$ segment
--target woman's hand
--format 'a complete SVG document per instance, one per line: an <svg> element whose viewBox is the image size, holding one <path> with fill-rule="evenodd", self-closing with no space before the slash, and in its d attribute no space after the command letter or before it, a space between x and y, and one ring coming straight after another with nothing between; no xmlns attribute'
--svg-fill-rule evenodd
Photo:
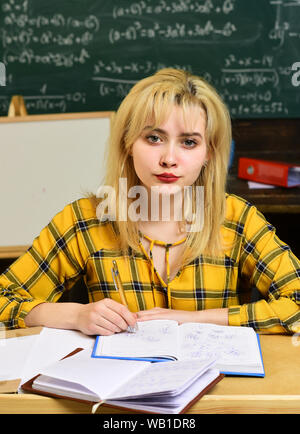
<svg viewBox="0 0 300 434"><path fill-rule="evenodd" d="M190 322L211 323L222 325L228 325L228 308L216 309L210 309L199 311L194 311L176 310L156 307L152 309L137 312L138 322L142 321L164 319L174 320L181 324L186 322Z"/></svg>
<svg viewBox="0 0 300 434"><path fill-rule="evenodd" d="M155 307L155 308L147 310L137 312L138 322L143 321L163 319L174 320L181 324L185 322L199 322L198 317L199 312L195 311L174 310L165 308Z"/></svg>
<svg viewBox="0 0 300 434"><path fill-rule="evenodd" d="M109 298L106 298L97 302L81 305L81 308L78 313L77 320L77 328L84 333L89 335L93 334L102 335L109 335L127 330L128 326L135 326L137 319L137 315L129 311L127 307Z"/></svg>
<svg viewBox="0 0 300 434"><path fill-rule="evenodd" d="M109 335L127 330L128 326L134 327L136 322L159 319L165 319L174 320L181 324L187 322L213 323L223 325L228 325L228 309L211 309L199 311L190 311L155 308L134 313L130 312L127 307L111 299L107 298L96 302L87 304L71 303L42 303L36 306L29 312L25 318L25 323L27 327L34 326L43 326L57 328L79 330L85 334L92 335Z"/></svg>

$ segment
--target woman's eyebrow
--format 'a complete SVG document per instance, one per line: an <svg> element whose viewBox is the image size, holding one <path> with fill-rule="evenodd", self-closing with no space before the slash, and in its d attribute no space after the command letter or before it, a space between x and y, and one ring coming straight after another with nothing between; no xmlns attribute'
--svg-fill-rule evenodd
<svg viewBox="0 0 300 434"><path fill-rule="evenodd" d="M165 134L167 134L165 130L158 128L153 128L153 126L149 125L150 126L145 126L143 129L143 131L148 130L155 131Z"/></svg>
<svg viewBox="0 0 300 434"><path fill-rule="evenodd" d="M179 137L198 136L201 138L202 138L202 135L198 132L184 132L179 134ZM143 129L145 130L149 130L160 133L166 135L168 135L167 131L164 130L160 128L152 128L151 126L147 126Z"/></svg>
<svg viewBox="0 0 300 434"><path fill-rule="evenodd" d="M193 136L200 136L198 137L202 138L202 135L198 132L184 132L186 133L182 133L178 136L182 137Z"/></svg>

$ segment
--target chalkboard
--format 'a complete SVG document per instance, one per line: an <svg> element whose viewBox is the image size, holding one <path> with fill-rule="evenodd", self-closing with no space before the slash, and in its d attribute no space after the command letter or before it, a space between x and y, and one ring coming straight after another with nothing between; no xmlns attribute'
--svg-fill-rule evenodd
<svg viewBox="0 0 300 434"><path fill-rule="evenodd" d="M297 0L115 0L0 0L0 60L6 67L6 85L0 87L0 114L6 116L11 95L23 94L29 114L116 110L121 101L135 82L163 67L177 67L186 69L204 77L217 88L228 105L233 118L294 118L300 115L300 89L293 77L293 65L300 61L300 6Z"/></svg>

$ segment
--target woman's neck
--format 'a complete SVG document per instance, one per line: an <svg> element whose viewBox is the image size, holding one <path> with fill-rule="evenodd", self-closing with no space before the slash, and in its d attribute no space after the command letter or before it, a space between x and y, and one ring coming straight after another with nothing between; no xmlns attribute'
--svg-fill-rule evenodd
<svg viewBox="0 0 300 434"><path fill-rule="evenodd" d="M139 228L142 233L150 238L155 240L159 240L168 243L173 243L182 239L186 236L186 230L182 231L181 228L180 222L176 221L155 221L157 222L149 221L143 221L139 223Z"/></svg>
<svg viewBox="0 0 300 434"><path fill-rule="evenodd" d="M176 193L159 193L153 188L150 192L148 188L148 196L147 194L148 202L147 208L148 214L148 222L154 223L158 225L165 226L169 223L173 223L174 227L183 217L184 212L183 209L183 199L181 190Z"/></svg>

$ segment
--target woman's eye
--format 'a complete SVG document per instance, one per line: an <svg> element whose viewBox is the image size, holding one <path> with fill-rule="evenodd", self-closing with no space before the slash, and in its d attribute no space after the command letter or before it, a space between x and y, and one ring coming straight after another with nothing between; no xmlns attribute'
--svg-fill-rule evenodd
<svg viewBox="0 0 300 434"><path fill-rule="evenodd" d="M197 144L197 142L196 141L191 139L188 139L184 141L185 146L191 148L196 146Z"/></svg>
<svg viewBox="0 0 300 434"><path fill-rule="evenodd" d="M161 140L160 137L159 137L155 135L149 135L146 137L149 142L152 143L157 143Z"/></svg>

